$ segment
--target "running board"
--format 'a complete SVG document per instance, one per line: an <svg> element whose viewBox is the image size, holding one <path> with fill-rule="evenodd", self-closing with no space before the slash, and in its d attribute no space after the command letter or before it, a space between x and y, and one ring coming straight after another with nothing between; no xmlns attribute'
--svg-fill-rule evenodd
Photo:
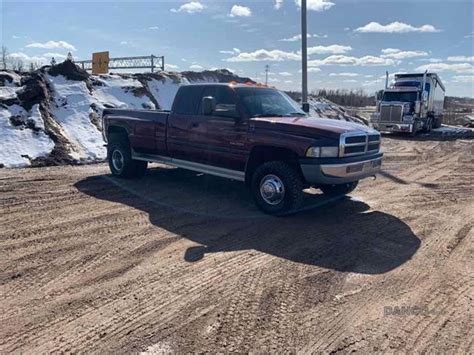
<svg viewBox="0 0 474 355"><path fill-rule="evenodd" d="M241 171L232 170L209 165L193 162L172 158L164 156L148 154L139 153L132 151L132 159L145 161L152 162L162 163L175 166L176 167L194 171L203 173L215 176L226 178L239 181L245 181L245 173Z"/></svg>

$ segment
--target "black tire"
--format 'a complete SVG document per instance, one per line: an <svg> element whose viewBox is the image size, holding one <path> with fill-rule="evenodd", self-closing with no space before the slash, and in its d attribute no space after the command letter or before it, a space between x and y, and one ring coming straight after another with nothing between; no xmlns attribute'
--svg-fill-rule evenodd
<svg viewBox="0 0 474 355"><path fill-rule="evenodd" d="M303 191L304 185L302 177L297 168L285 162L279 161L271 161L263 164L256 168L251 180L251 191L257 206L264 212L271 215L281 216L296 212L301 205L303 198ZM272 195L272 188L282 186L284 189L275 189L275 193ZM274 200L270 201L272 196L276 196ZM265 197L265 190L267 193Z"/></svg>
<svg viewBox="0 0 474 355"><path fill-rule="evenodd" d="M358 184L358 180L354 182L340 184L324 185L319 186L323 193L330 196L340 196L348 194L353 191L354 191Z"/></svg>
<svg viewBox="0 0 474 355"><path fill-rule="evenodd" d="M443 117L439 117L435 119L433 126L433 128L439 128L443 125L442 124Z"/></svg>
<svg viewBox="0 0 474 355"><path fill-rule="evenodd" d="M147 162L132 159L130 146L127 138L120 135L111 135L108 146L108 161L110 170L114 176L122 178L137 178L141 177L145 174L147 167Z"/></svg>

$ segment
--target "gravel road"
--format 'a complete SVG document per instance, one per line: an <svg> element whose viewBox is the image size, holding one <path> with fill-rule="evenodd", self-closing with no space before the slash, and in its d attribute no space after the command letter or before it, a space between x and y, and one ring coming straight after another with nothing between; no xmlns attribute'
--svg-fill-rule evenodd
<svg viewBox="0 0 474 355"><path fill-rule="evenodd" d="M294 216L279 218L262 215L254 206L249 193L241 183L156 165L143 180L127 181L110 178L106 164L71 167L0 170L0 353L15 352L41 353L50 352L249 352L352 352L384 351L473 353L472 282L474 194L474 140L413 140L393 136L384 138L385 162L378 180L366 180L347 198L328 199L315 190L308 190L304 211Z"/></svg>

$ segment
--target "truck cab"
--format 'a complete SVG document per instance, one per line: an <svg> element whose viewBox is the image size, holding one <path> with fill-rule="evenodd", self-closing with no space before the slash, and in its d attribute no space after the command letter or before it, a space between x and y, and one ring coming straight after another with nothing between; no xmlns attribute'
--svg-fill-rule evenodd
<svg viewBox="0 0 474 355"><path fill-rule="evenodd" d="M444 98L445 88L437 74L427 72L422 74L396 74L394 83L383 91L377 95L377 107L376 111L371 118L371 122L374 128L380 131L391 132L404 132L414 134L421 130L428 133L433 128L439 128L442 123Z"/></svg>

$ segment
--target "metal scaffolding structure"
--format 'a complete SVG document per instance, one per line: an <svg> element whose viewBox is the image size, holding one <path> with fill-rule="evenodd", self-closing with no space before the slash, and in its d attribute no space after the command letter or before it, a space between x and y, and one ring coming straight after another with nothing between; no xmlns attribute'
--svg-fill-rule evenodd
<svg viewBox="0 0 474 355"><path fill-rule="evenodd" d="M148 56L124 57L113 58L109 58L108 69L150 69L152 73L157 69L164 71L165 63L164 56L159 56L152 55ZM85 70L92 70L92 60L85 60L83 61L76 61L75 63L80 66Z"/></svg>

